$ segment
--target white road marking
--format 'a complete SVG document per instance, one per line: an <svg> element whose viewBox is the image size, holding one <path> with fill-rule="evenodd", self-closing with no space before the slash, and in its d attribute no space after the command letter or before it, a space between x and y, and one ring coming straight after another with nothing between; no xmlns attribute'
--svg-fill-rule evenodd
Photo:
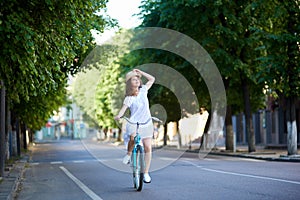
<svg viewBox="0 0 300 200"><path fill-rule="evenodd" d="M174 158L162 157L157 157L161 160L171 161L175 160L174 161L176 160Z"/></svg>
<svg viewBox="0 0 300 200"><path fill-rule="evenodd" d="M202 168L202 166L200 166L190 161L184 160L182 160L182 161L191 165L198 168Z"/></svg>
<svg viewBox="0 0 300 200"><path fill-rule="evenodd" d="M74 160L73 163L85 163L87 161L81 160Z"/></svg>
<svg viewBox="0 0 300 200"><path fill-rule="evenodd" d="M96 194L85 185L78 179L65 168L62 166L60 166L60 169L72 180L81 188L79 189L82 189L91 199L96 200L104 200Z"/></svg>
<svg viewBox="0 0 300 200"><path fill-rule="evenodd" d="M201 168L203 170L212 172L225 174L239 176L253 178L267 180L282 182L287 183L295 184L300 185L300 182L298 181L294 181L282 179L267 177L255 175L244 174L240 173L230 172L220 170L216 170L207 168L205 168L192 162L186 160L182 160L183 162L188 163L193 166L199 168Z"/></svg>
<svg viewBox="0 0 300 200"><path fill-rule="evenodd" d="M36 162L34 163L30 163L30 165L39 165L41 163Z"/></svg>
<svg viewBox="0 0 300 200"><path fill-rule="evenodd" d="M203 160L208 161L219 161L216 159L208 158L204 158Z"/></svg>
<svg viewBox="0 0 300 200"><path fill-rule="evenodd" d="M60 161L53 161L55 162L50 162L50 164L62 164L64 162Z"/></svg>
<svg viewBox="0 0 300 200"><path fill-rule="evenodd" d="M268 162L265 160L254 159L248 158L234 158L230 159L226 159L226 160L235 161L242 161L257 162Z"/></svg>
<svg viewBox="0 0 300 200"><path fill-rule="evenodd" d="M33 162L28 164L33 165L45 164L50 163L51 165L55 165L60 164L73 162L74 163L78 163L93 162L97 162L97 160L94 159L90 160L78 160L64 161L60 161L44 162L39 163L41 162Z"/></svg>
<svg viewBox="0 0 300 200"><path fill-rule="evenodd" d="M293 181L281 179L268 177L253 175L243 174L239 173L229 172L218 170L211 169L205 168L200 168L207 171L209 171L219 173L232 175L239 176L254 178L259 179L270 180L274 181L283 182L287 183L296 184L300 185L300 182L296 181Z"/></svg>

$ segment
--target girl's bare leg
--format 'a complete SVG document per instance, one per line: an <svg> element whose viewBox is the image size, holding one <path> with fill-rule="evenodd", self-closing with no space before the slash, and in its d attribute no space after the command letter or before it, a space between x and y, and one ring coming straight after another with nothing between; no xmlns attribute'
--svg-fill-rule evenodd
<svg viewBox="0 0 300 200"><path fill-rule="evenodd" d="M145 150L145 169L144 173L148 173L150 168L152 156L152 138L147 138L143 139L143 142Z"/></svg>
<svg viewBox="0 0 300 200"><path fill-rule="evenodd" d="M127 154L123 159L123 163L125 164L129 164L130 162L130 160L133 148L134 148L134 136L130 136L130 139L127 145Z"/></svg>
<svg viewBox="0 0 300 200"><path fill-rule="evenodd" d="M136 135L132 135L131 134L130 139L128 143L127 150L127 155L131 155L132 152L134 147L134 136Z"/></svg>

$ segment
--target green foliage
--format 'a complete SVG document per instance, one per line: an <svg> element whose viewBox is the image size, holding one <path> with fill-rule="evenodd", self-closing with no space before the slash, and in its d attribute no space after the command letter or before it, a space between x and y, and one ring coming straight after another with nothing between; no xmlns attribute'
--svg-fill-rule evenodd
<svg viewBox="0 0 300 200"><path fill-rule="evenodd" d="M53 91L49 91L45 96L41 96L31 97L29 101L20 101L23 103L16 103L14 104L14 108L13 110L18 117L26 124L27 124L27 127L33 130L37 130L41 128L41 126L45 125L46 121L48 120L50 116L54 114L53 111L58 110L59 107L67 104L65 85L61 84L62 88L58 88L57 90Z"/></svg>
<svg viewBox="0 0 300 200"><path fill-rule="evenodd" d="M89 70L85 70L85 72L81 72L77 73L75 79L74 77L74 82L72 85L72 90L71 92L75 102L91 119L95 119L96 106L95 103L95 96L96 88L99 83L99 79L101 75L101 71L95 68L93 68Z"/></svg>
<svg viewBox="0 0 300 200"><path fill-rule="evenodd" d="M257 51L261 52L261 56L257 60L259 64L259 69L256 75L258 82L265 82L268 86L270 92L276 92L278 95L288 97L300 97L300 43L299 45L300 25L299 18L300 12L299 1L287 1L283 2L279 1L266 1L264 2L269 6L261 6L261 4L257 4L255 8L256 12L263 13L256 22L255 35L257 39L261 41L261 45L257 49Z"/></svg>
<svg viewBox="0 0 300 200"><path fill-rule="evenodd" d="M241 90L241 78L246 79L252 92L251 100L253 110L261 108L264 100L262 91L263 83L257 83L254 75L257 69L254 60L259 54L254 50L258 45L259 41L252 37L250 30L254 17L250 12L249 7L252 1L182 1L169 0L165 1L144 1L142 16L144 20L142 24L144 27L150 26L163 27L173 29L185 34L194 39L205 48L213 59L223 77L226 87L228 104L232 105L235 113L243 111L244 105ZM204 82L202 80L198 73L191 73L191 66L187 63L175 61L171 66L181 66L181 69L174 68L186 76L195 90L200 103L205 105L209 109L210 98ZM158 58L159 62L165 62L169 64L165 56L161 56L162 60Z"/></svg>
<svg viewBox="0 0 300 200"><path fill-rule="evenodd" d="M287 2L264 0L250 0L234 1L167 0L163 1L143 1L141 16L143 20L142 27L163 27L173 29L190 36L206 49L216 64L223 78L226 89L228 104L232 106L234 113L243 112L245 105L241 89L243 84L247 84L250 92L250 99L252 111L263 108L265 97L263 93L266 84L273 90L286 93L288 95L299 95L299 33L299 6L295 0ZM121 105L123 99L121 90L115 90L125 87L122 79L127 71L146 63L158 63L168 65L184 76L192 86L200 104L210 109L210 97L203 79L190 63L175 55L161 50L147 49L134 51L129 54L117 53L120 49L113 45L107 47L99 54L103 55L100 60L106 66L98 81L96 93L96 110L94 114L99 124L106 126L115 124L111 119ZM178 120L181 114L179 108L178 101L169 89L155 84L149 92L150 104L162 104L168 113L168 121ZM95 63L100 61L97 56L92 55L91 59ZM94 67L103 69L103 65L95 65ZM109 62L112 57L119 62ZM122 41L118 44L116 39L116 45L123 45Z"/></svg>
<svg viewBox="0 0 300 200"><path fill-rule="evenodd" d="M99 80L101 82L97 86L96 95L95 100L97 109L96 112L96 117L100 124L105 127L115 127L116 125L114 117L118 112L122 105L123 100L125 92L125 85L120 83L119 77L120 77L119 69L118 64L113 64L105 68L104 72L101 76Z"/></svg>
<svg viewBox="0 0 300 200"><path fill-rule="evenodd" d="M123 84L124 80L120 74L121 67L118 63L118 59L124 55L128 47L124 41L128 41L130 34L124 30L120 30L121 34L114 36L111 42L103 45L97 46L88 54L81 66L81 71L76 75L76 79L72 85L72 94L77 105L79 105L84 112L99 126L108 127L115 127L114 115L116 115L122 105L125 92L125 85Z"/></svg>
<svg viewBox="0 0 300 200"><path fill-rule="evenodd" d="M120 83L125 79L119 79L120 75L119 70L120 67L116 63L112 63L108 66L104 66L97 62L91 66L83 72L78 73L74 82L72 85L72 94L77 105L79 105L83 112L85 112L91 120L95 122L98 126L109 127L115 127L116 125L114 119L113 119L122 105L122 101L125 93L124 94L125 85Z"/></svg>
<svg viewBox="0 0 300 200"><path fill-rule="evenodd" d="M105 26L114 25L113 21L109 19L104 19L102 16L96 15L96 12L105 9L106 0L98 0L82 1L78 0L68 1L60 1L48 0L44 1L34 0L19 1L15 0L6 1L0 2L0 41L2 45L2 50L0 56L0 78L4 81L7 92L7 96L10 101L12 110L32 128L37 128L50 114L55 109L64 102L65 90L67 75L76 73L83 58L93 46L91 30L95 29L102 32Z"/></svg>

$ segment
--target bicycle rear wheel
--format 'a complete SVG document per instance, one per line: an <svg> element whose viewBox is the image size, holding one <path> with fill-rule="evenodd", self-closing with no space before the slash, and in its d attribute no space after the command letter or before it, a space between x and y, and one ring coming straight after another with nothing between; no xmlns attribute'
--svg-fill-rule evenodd
<svg viewBox="0 0 300 200"><path fill-rule="evenodd" d="M141 191L143 186L144 170L145 165L144 160L144 151L143 146L139 145L138 145L136 149L135 151L134 149L132 156L133 154L133 179L134 187L137 191Z"/></svg>

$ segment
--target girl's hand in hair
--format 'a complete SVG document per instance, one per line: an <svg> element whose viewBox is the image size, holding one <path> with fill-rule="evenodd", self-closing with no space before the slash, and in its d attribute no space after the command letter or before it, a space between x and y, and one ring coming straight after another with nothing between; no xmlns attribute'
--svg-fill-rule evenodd
<svg viewBox="0 0 300 200"><path fill-rule="evenodd" d="M142 71L138 69L134 69L133 71L139 75L142 75Z"/></svg>

